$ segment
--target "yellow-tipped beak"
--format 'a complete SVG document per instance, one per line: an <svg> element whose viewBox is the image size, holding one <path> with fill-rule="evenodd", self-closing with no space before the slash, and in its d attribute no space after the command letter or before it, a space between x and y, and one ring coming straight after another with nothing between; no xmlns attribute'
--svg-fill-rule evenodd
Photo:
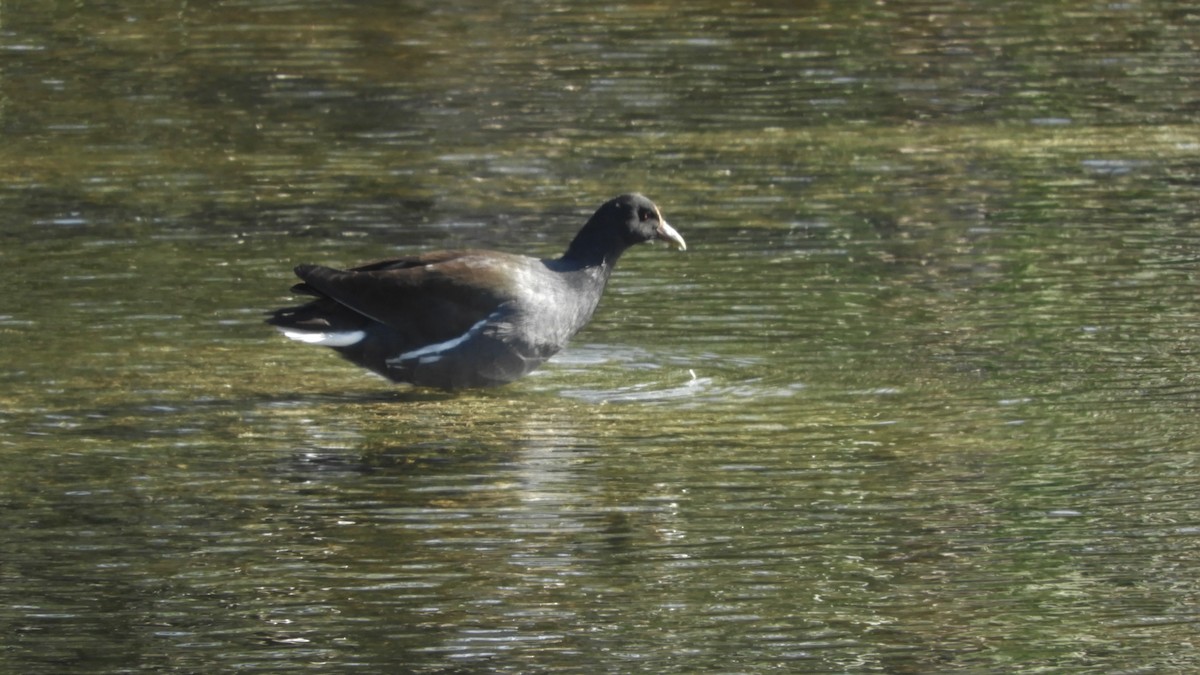
<svg viewBox="0 0 1200 675"><path fill-rule="evenodd" d="M664 220L660 219L656 232L657 238L666 242L672 247L682 251L686 250L686 244L682 236Z"/></svg>

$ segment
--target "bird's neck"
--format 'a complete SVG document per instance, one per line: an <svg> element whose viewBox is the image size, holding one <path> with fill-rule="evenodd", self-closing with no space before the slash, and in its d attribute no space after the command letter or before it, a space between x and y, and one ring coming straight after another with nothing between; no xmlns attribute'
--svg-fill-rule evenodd
<svg viewBox="0 0 1200 675"><path fill-rule="evenodd" d="M587 267L602 266L610 271L626 248L626 244L618 239L610 232L585 226L572 241L562 256L559 261L565 265L579 267Z"/></svg>
<svg viewBox="0 0 1200 675"><path fill-rule="evenodd" d="M573 257L566 254L556 259L547 259L543 261L546 267L567 277L571 285L603 288L612 273L618 254L608 257L600 256L593 256Z"/></svg>

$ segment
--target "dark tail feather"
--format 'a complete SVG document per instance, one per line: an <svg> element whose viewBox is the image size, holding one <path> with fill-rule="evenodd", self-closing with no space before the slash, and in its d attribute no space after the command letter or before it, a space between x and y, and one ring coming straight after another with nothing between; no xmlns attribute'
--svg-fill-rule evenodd
<svg viewBox="0 0 1200 675"><path fill-rule="evenodd" d="M327 298L320 298L303 305L281 308L267 312L266 323L277 327L311 331L349 331L365 329L370 320Z"/></svg>

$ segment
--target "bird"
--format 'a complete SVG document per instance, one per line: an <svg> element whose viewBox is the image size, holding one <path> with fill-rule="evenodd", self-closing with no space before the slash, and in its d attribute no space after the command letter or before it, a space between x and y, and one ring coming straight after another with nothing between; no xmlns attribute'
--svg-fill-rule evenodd
<svg viewBox="0 0 1200 675"><path fill-rule="evenodd" d="M292 340L331 348L343 358L398 383L445 390L492 387L507 384L529 374L562 349L592 318L618 259L630 246L658 239L681 251L687 249L684 238L664 219L658 206L640 193L620 195L602 204L582 227L559 258L544 258L480 249L445 250L380 261L345 270L305 263L293 269L299 280L291 292L315 298L303 305L272 310L266 321Z"/></svg>

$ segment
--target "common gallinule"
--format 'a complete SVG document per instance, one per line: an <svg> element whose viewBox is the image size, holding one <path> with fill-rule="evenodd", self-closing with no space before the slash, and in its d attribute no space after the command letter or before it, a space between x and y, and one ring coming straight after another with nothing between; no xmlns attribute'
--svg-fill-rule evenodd
<svg viewBox="0 0 1200 675"><path fill-rule="evenodd" d="M685 240L663 219L657 206L641 194L624 194L603 204L577 234L562 256L551 260L485 250L449 250L378 262L344 271L306 263L294 269L301 280L291 291L317 297L304 305L275 310L267 321L293 340L330 347L350 361L398 382L447 389L501 385L525 376L561 349L591 318L618 258L629 246L658 238L683 251Z"/></svg>

